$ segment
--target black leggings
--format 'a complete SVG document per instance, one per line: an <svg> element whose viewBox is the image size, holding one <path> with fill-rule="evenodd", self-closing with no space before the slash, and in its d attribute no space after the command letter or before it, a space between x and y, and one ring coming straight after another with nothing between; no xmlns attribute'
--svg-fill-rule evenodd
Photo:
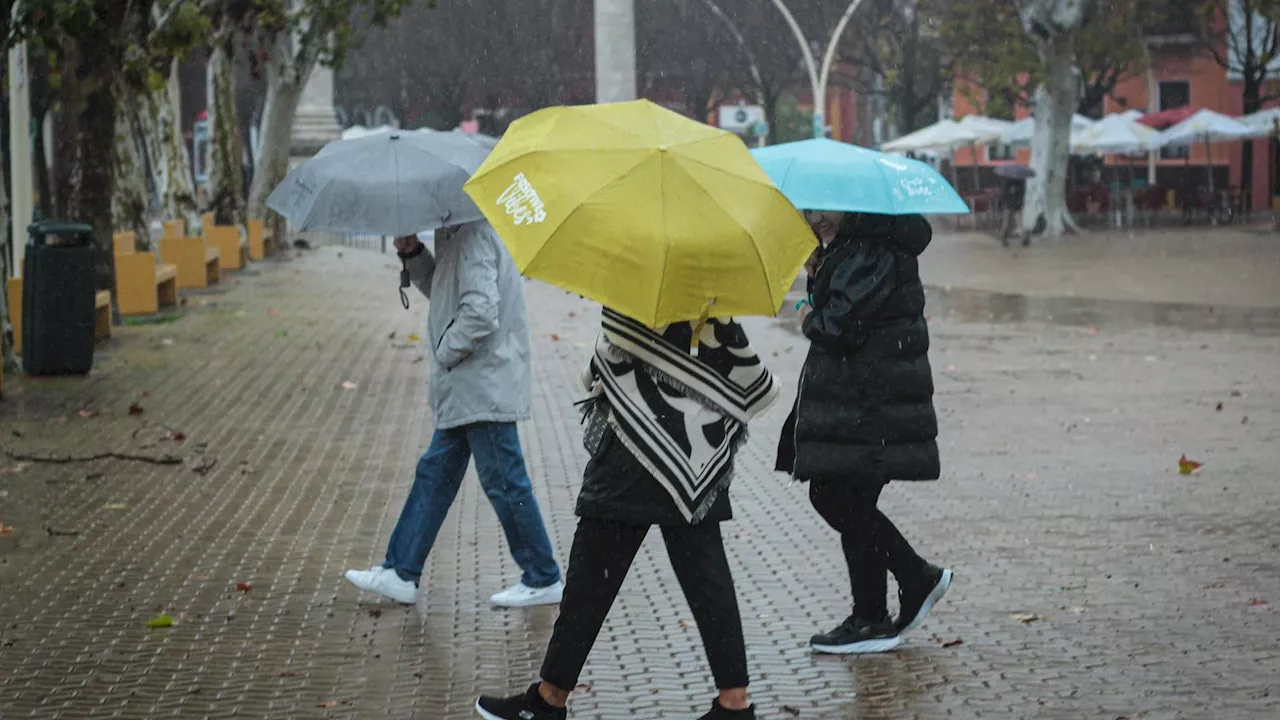
<svg viewBox="0 0 1280 720"><path fill-rule="evenodd" d="M811 481L809 491L812 505L829 525L840 533L851 581L853 598L853 616L869 620L881 620L887 616L887 571L892 572L901 586L905 579L911 579L922 570L924 563L894 525L875 505L885 484L875 480L849 479L837 481Z"/></svg>
<svg viewBox="0 0 1280 720"><path fill-rule="evenodd" d="M541 679L562 690L571 691L576 687L583 666L649 527L580 518L572 547L560 613L542 666ZM694 526L662 527L667 552L701 635L718 690L746 687L748 683L744 636L733 583L718 523L706 522Z"/></svg>

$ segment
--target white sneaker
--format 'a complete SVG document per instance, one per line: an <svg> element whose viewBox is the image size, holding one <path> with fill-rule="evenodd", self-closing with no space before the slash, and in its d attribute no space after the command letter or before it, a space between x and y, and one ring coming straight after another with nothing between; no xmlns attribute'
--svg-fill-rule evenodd
<svg viewBox="0 0 1280 720"><path fill-rule="evenodd" d="M560 604L565 584L561 581L550 586L542 588L532 588L521 583L494 595L490 599L491 604L501 607L514 608Z"/></svg>
<svg viewBox="0 0 1280 720"><path fill-rule="evenodd" d="M345 578L351 583L360 589L378 594L398 602L411 605L416 604L418 589L413 582L402 580L393 568L375 567L367 571L349 570L345 573Z"/></svg>

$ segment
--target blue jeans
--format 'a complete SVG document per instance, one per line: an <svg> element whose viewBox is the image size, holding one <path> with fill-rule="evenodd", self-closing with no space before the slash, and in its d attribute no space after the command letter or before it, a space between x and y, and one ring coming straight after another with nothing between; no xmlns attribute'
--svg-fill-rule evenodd
<svg viewBox="0 0 1280 720"><path fill-rule="evenodd" d="M522 582L528 587L539 588L555 584L561 577L525 465L516 423L476 423L446 430L437 430L426 453L419 459L414 482L389 543L383 567L395 569L401 579L418 583L428 555L460 487L470 460L474 456L480 482L502 525L514 559L523 571Z"/></svg>

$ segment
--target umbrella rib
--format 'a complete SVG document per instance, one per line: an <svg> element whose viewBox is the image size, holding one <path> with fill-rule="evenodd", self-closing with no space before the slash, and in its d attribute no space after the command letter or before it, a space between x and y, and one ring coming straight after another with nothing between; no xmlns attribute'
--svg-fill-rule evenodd
<svg viewBox="0 0 1280 720"><path fill-rule="evenodd" d="M681 160L698 164L714 171L733 175L739 179L776 190L779 187L765 174L764 181L736 174L719 167L696 158L685 155L679 155Z"/></svg>
<svg viewBox="0 0 1280 720"><path fill-rule="evenodd" d="M751 246L757 257L762 274L765 287L769 293L771 304L775 299L770 286L767 267L756 238L745 226L735 220L738 225L751 240ZM722 212L728 217L733 218L715 199L697 179L686 170L681 169L698 189L706 199L708 203ZM705 167L710 167L724 173L724 171L691 158L680 157L681 162L687 160ZM769 190L781 196L781 191L775 186L771 186ZM789 206L790 202L783 195L782 200ZM664 278L665 276L665 263L664 265ZM668 252L670 246L668 242Z"/></svg>

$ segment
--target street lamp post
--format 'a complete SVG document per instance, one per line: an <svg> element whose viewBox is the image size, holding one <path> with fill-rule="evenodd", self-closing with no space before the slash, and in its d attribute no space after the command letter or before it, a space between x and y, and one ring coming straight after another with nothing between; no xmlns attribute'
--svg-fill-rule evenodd
<svg viewBox="0 0 1280 720"><path fill-rule="evenodd" d="M594 0L594 23L596 90L596 102L603 103L634 100L637 95L635 33L635 9L634 0Z"/></svg>
<svg viewBox="0 0 1280 720"><path fill-rule="evenodd" d="M813 137L825 137L825 119L826 89L829 81L830 71L839 42L852 16L863 0L852 0L848 6L834 29L819 67L804 33L784 0L772 0L774 4L783 16L800 46L810 80L814 106L813 119Z"/></svg>

